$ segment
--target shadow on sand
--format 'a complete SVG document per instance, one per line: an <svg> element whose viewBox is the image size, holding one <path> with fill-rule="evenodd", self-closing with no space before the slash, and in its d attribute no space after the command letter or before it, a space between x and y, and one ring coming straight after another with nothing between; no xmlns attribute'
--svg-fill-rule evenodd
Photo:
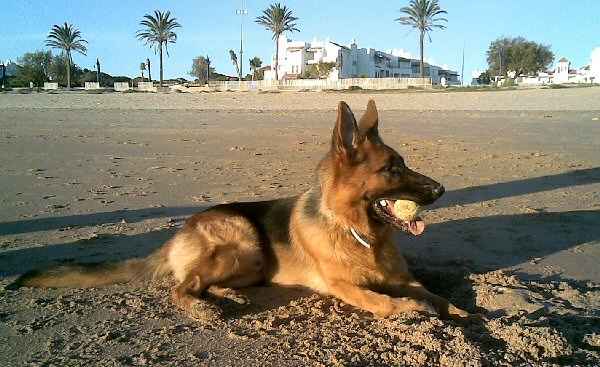
<svg viewBox="0 0 600 367"><path fill-rule="evenodd" d="M128 223L133 223L152 218L188 216L207 208L209 206L190 206L188 207L165 207L149 208L126 210L120 210L109 212L101 212L89 214L72 215L59 217L51 217L0 223L0 235L6 235L58 229L68 227L82 227L98 225L109 223L116 223L124 220Z"/></svg>
<svg viewBox="0 0 600 367"><path fill-rule="evenodd" d="M507 182L496 183L487 185L474 186L448 192L433 205L432 208L446 207L459 204L463 205L497 199L512 197L557 189L591 184L600 183L600 167L587 169L575 170L554 175L544 176L529 178Z"/></svg>

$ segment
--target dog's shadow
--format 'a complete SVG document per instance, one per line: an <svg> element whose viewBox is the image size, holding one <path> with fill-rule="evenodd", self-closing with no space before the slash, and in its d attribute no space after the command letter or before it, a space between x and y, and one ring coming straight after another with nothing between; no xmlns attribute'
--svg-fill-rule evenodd
<svg viewBox="0 0 600 367"><path fill-rule="evenodd" d="M416 238L398 234L397 240L415 275L428 289L457 303L457 305L471 311L476 311L475 307L474 293L471 282L468 278L469 274L486 272L500 269L517 268L533 261L600 240L600 211L588 210L551 213L544 212L514 215L499 215L448 221L429 225L427 230L423 236ZM587 269L588 279L598 278L598 270Z"/></svg>

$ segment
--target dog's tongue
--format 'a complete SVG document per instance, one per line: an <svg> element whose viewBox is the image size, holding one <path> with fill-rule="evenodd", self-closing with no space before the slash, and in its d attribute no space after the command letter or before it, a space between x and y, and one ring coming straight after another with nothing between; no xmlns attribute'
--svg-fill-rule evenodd
<svg viewBox="0 0 600 367"><path fill-rule="evenodd" d="M418 220L408 222L409 226L408 227L410 232L414 235L419 235L423 233L425 229L425 224L423 220L418 219Z"/></svg>

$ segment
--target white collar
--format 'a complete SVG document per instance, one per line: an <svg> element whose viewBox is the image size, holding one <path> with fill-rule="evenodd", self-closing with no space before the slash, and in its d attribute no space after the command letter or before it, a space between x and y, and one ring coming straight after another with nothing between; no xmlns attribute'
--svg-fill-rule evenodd
<svg viewBox="0 0 600 367"><path fill-rule="evenodd" d="M370 244L362 238L359 235L355 229L351 227L350 230L351 233L356 240L362 245L367 248L371 248Z"/></svg>

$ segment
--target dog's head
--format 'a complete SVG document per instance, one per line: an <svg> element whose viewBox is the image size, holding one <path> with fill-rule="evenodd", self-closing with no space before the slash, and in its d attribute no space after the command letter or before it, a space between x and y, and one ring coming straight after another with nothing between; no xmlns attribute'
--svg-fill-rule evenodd
<svg viewBox="0 0 600 367"><path fill-rule="evenodd" d="M384 143L378 132L379 120L375 102L370 99L366 111L358 123L346 102L340 102L338 106L336 124L333 131L331 149L328 156L330 170L328 174L333 194L330 198L337 214L344 210L351 216L353 221L369 221L369 226L383 226L390 225L397 229L417 235L424 231L424 222L419 219L408 222L395 217L392 210L395 200L401 199L413 201L420 205L430 205L444 193L444 187L432 179L408 168L402 156L389 146Z"/></svg>

